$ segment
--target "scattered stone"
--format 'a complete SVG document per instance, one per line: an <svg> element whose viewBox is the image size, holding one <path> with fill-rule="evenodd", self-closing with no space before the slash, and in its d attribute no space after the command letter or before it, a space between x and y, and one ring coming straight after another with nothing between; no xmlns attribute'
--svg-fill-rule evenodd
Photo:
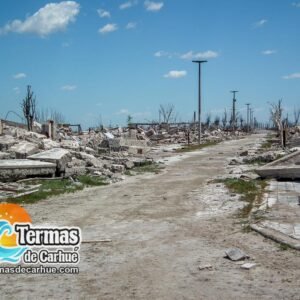
<svg viewBox="0 0 300 300"><path fill-rule="evenodd" d="M248 150L242 152L241 151L240 156L248 156Z"/></svg>
<svg viewBox="0 0 300 300"><path fill-rule="evenodd" d="M213 266L209 264L207 265L199 265L198 269L199 267L199 270L213 270Z"/></svg>
<svg viewBox="0 0 300 300"><path fill-rule="evenodd" d="M38 150L39 150L37 145L33 143L25 141L22 141L10 147L8 151L11 152L15 153L15 158L18 159L25 159L29 156L33 154L38 152Z"/></svg>
<svg viewBox="0 0 300 300"><path fill-rule="evenodd" d="M63 148L72 150L77 151L81 150L80 149L80 146L78 142L73 140L64 140L60 142L60 147Z"/></svg>
<svg viewBox="0 0 300 300"><path fill-rule="evenodd" d="M256 263L243 263L245 264L241 265L241 268L244 269L249 270L255 267L256 267Z"/></svg>
<svg viewBox="0 0 300 300"><path fill-rule="evenodd" d="M122 165L114 164L112 164L110 169L111 169L112 172L117 173L115 172L119 173L123 173L125 169L126 168Z"/></svg>
<svg viewBox="0 0 300 300"><path fill-rule="evenodd" d="M249 258L249 256L242 252L240 249L236 248L231 248L226 250L225 249L225 254L226 256L224 257L229 257L228 258L233 261L237 261L247 258Z"/></svg>
<svg viewBox="0 0 300 300"><path fill-rule="evenodd" d="M8 159L11 158L10 155L10 153L4 152L0 152L0 160L4 159Z"/></svg>
<svg viewBox="0 0 300 300"><path fill-rule="evenodd" d="M125 168L128 169L132 169L134 166L134 162L132 161L128 161L124 163Z"/></svg>
<svg viewBox="0 0 300 300"><path fill-rule="evenodd" d="M241 179L250 180L255 180L259 178L260 178L260 176L254 173L245 173L240 176Z"/></svg>
<svg viewBox="0 0 300 300"><path fill-rule="evenodd" d="M234 158L230 160L229 165L239 165L243 163L243 160L240 158Z"/></svg>
<svg viewBox="0 0 300 300"><path fill-rule="evenodd" d="M50 139L43 139L42 142L42 148L45 150L49 150L53 148L59 148L60 146L61 145L57 142Z"/></svg>
<svg viewBox="0 0 300 300"><path fill-rule="evenodd" d="M18 142L18 140L13 137L8 135L3 135L5 136L0 136L0 151L6 151L12 146Z"/></svg>

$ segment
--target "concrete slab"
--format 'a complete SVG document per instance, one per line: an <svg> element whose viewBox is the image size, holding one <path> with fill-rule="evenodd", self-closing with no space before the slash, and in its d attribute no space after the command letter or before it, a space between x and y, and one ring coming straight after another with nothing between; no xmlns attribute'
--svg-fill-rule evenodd
<svg viewBox="0 0 300 300"><path fill-rule="evenodd" d="M300 209L299 205L300 189L300 181L287 182L272 180L266 190L269 192L263 195L263 205L260 208L260 210L267 210L269 213L264 216L264 220L250 225L252 229L271 239L280 243L286 244L293 248L300 250Z"/></svg>
<svg viewBox="0 0 300 300"><path fill-rule="evenodd" d="M31 160L37 160L47 162L55 163L57 168L57 173L64 173L68 162L70 162L72 159L70 152L68 150L60 148L54 148L52 149L35 154L28 157Z"/></svg>
<svg viewBox="0 0 300 300"><path fill-rule="evenodd" d="M24 141L22 141L10 147L8 151L10 152L14 152L16 155L15 157L18 159L25 159L30 155L34 154L34 153L38 152L38 145L30 142Z"/></svg>
<svg viewBox="0 0 300 300"><path fill-rule="evenodd" d="M35 161L26 159L20 160L15 159L13 160L0 160L0 180L7 181L11 181L25 178L29 177L42 176L47 176L51 177L54 176L56 169L56 165L52 163L39 161Z"/></svg>
<svg viewBox="0 0 300 300"><path fill-rule="evenodd" d="M271 178L294 179L299 179L300 177L300 151L295 152L275 161L255 170L255 172L263 178Z"/></svg>
<svg viewBox="0 0 300 300"><path fill-rule="evenodd" d="M0 136L0 151L4 151L9 150L7 149L18 142L18 140L17 139L9 135L2 135L4 136Z"/></svg>
<svg viewBox="0 0 300 300"><path fill-rule="evenodd" d="M0 150L0 160L7 159L11 158L10 157L10 153L5 152L1 152Z"/></svg>

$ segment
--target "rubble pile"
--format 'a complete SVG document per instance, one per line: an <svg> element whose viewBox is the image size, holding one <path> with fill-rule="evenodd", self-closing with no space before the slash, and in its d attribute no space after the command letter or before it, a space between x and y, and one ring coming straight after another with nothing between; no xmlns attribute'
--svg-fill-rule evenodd
<svg viewBox="0 0 300 300"><path fill-rule="evenodd" d="M290 148L300 147L300 126L296 126L294 127L289 129L289 134L288 132L289 138L288 144Z"/></svg>
<svg viewBox="0 0 300 300"><path fill-rule="evenodd" d="M49 134L33 133L21 128L10 126L3 124L3 135L0 136L0 169L2 170L0 178L3 182L25 178L30 175L37 176L44 176L48 174L52 176L63 176L67 177L88 174L108 177L115 181L121 179L121 175L126 169L130 169L135 166L135 162L145 158L145 154L149 151L151 143L143 130L132 130L125 128L117 128L98 132L91 130L78 134L74 134L69 128L63 127L57 128L54 134L55 138L49 138ZM55 166L55 174L42 170L46 163L50 163ZM36 169L39 164L40 170Z"/></svg>
<svg viewBox="0 0 300 300"><path fill-rule="evenodd" d="M106 177L114 182L122 179L122 175L125 171L152 160L148 153L154 146L170 144L191 144L198 141L198 137L194 125L185 126L164 124L150 125L146 127L140 126L119 127L108 129L104 128L100 130L90 129L84 133L79 125L58 125L51 121L40 126L39 132L30 132L21 127L6 124L2 124L0 139L0 157L1 181L13 181L32 176L46 176L69 177L87 174ZM216 128L211 128L203 131L202 138L203 142L216 142L239 137L244 134L238 131L233 133ZM78 132L71 131L74 126L78 127Z"/></svg>
<svg viewBox="0 0 300 300"><path fill-rule="evenodd" d="M147 139L153 144L181 144L198 143L198 133L194 126L173 126L166 124L161 125L152 126L148 126L145 128L137 127L140 139ZM246 134L241 131L236 131L234 132L225 130L225 131L219 128L211 128L203 130L201 137L202 136L203 143L218 142L225 140L235 139Z"/></svg>

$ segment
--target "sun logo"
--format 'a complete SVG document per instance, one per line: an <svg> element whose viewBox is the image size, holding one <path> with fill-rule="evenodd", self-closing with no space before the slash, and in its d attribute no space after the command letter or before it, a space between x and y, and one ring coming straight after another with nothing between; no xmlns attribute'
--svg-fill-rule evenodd
<svg viewBox="0 0 300 300"><path fill-rule="evenodd" d="M32 223L31 219L29 215L25 209L16 204L6 203L1 203L0 206L0 262L8 262L15 263L19 262L22 255L25 251L27 247L22 247L18 245L18 239L17 235L14 231L14 224L25 223Z"/></svg>

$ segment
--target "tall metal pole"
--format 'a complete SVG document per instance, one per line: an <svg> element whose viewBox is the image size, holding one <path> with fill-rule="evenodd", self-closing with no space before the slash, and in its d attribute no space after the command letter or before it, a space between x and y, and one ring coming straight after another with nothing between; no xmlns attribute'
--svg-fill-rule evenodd
<svg viewBox="0 0 300 300"><path fill-rule="evenodd" d="M232 124L233 130L235 130L236 122L236 108L235 103L236 105L236 101L235 94L239 91L231 91L232 94L233 92L233 101L232 116Z"/></svg>
<svg viewBox="0 0 300 300"><path fill-rule="evenodd" d="M249 132L249 107L250 103L246 103L247 107L247 132Z"/></svg>
<svg viewBox="0 0 300 300"><path fill-rule="evenodd" d="M198 94L198 144L201 144L201 108L202 110L201 103L201 64L208 62L205 60L194 60L193 63L197 63L199 67L198 74L198 89L199 87Z"/></svg>
<svg viewBox="0 0 300 300"><path fill-rule="evenodd" d="M253 109L250 109L250 127L252 131L253 125Z"/></svg>

